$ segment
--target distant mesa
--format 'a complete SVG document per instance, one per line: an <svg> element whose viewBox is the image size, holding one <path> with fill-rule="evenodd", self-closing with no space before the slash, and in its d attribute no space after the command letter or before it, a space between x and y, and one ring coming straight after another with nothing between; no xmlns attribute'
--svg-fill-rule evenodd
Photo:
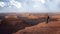
<svg viewBox="0 0 60 34"><path fill-rule="evenodd" d="M29 19L37 19L41 17L30 14L22 14L22 17L25 17Z"/></svg>
<svg viewBox="0 0 60 34"><path fill-rule="evenodd" d="M39 17L38 16L30 15L31 16L27 16L27 18L32 19L38 19Z"/></svg>
<svg viewBox="0 0 60 34"><path fill-rule="evenodd" d="M7 19L18 19L18 16L14 15L9 15L4 17Z"/></svg>

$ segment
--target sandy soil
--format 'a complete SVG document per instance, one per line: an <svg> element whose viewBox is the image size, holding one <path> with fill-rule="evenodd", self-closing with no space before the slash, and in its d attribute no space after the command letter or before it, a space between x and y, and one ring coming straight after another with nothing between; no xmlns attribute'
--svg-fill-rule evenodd
<svg viewBox="0 0 60 34"><path fill-rule="evenodd" d="M12 34L60 34L60 21L51 21L53 22L49 22L47 25L45 22L35 25L36 26L26 27L25 29L17 31L18 32Z"/></svg>
<svg viewBox="0 0 60 34"><path fill-rule="evenodd" d="M60 34L60 15L49 16L51 17L51 19L57 19L58 21L55 20L56 21L52 20L47 23L45 21L40 20L39 23L37 25L30 26L26 25L24 23L23 24L21 24L21 27L19 23L22 23L19 20L18 25L16 21L13 21L14 23L13 24L15 24L15 22L16 22L17 25L16 24L14 28L15 28L15 30L19 29L18 31L11 34ZM25 15L23 14L24 17L27 17L28 19L38 19L41 18L42 19L40 16L29 15L29 14L27 14ZM9 30L10 31L10 27L9 26L7 28L6 27L3 27L2 32L4 31L5 32L5 30ZM17 16L7 17L7 18L13 18L16 19L16 18L19 18ZM16 26L19 26L19 28L17 27ZM23 27L23 29L20 29L21 28ZM11 31L14 29L11 29ZM40 21L42 21L41 23ZM7 34L6 32L5 34ZM11 26L11 23L10 23ZM36 23L34 22L34 23ZM14 18L15 17L15 18ZM44 18L43 18L44 19ZM18 21L18 20L17 20ZM23 22L23 21L22 21ZM26 26L26 27L25 27ZM27 26L28 26L28 27ZM1 27L2 28L2 27ZM5 28L6 28L6 29ZM0 29L1 30L1 29ZM3 30L4 29L4 30ZM1 32L0 32L1 33ZM9 32L10 33L10 32Z"/></svg>

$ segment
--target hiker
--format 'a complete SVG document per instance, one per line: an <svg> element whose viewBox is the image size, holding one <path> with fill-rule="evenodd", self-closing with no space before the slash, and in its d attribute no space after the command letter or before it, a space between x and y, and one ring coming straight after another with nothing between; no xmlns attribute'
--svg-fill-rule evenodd
<svg viewBox="0 0 60 34"><path fill-rule="evenodd" d="M47 14L46 22L47 24L49 20L49 16Z"/></svg>

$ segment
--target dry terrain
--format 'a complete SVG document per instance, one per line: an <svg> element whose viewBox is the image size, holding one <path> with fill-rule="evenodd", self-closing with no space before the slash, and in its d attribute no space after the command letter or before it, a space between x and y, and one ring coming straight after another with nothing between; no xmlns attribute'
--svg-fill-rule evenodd
<svg viewBox="0 0 60 34"><path fill-rule="evenodd" d="M50 16L48 23L46 23L46 15L38 15L28 14L24 14L18 15L18 16L14 14L12 15L6 15L4 13L2 17L0 14L0 34L60 34L60 15L47 15Z"/></svg>

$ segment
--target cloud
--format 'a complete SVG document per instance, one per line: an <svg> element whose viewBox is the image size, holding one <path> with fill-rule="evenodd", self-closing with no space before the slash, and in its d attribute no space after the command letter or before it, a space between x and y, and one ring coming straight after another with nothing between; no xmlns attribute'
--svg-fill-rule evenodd
<svg viewBox="0 0 60 34"><path fill-rule="evenodd" d="M55 9L55 11L59 9L58 4L59 6L60 0L54 0L50 1L52 0L47 0L45 4L48 10L54 11Z"/></svg>
<svg viewBox="0 0 60 34"><path fill-rule="evenodd" d="M32 12L32 11L37 11L38 12L44 11L45 12L45 10L49 12L50 11L58 10L59 9L60 10L60 0L9 0L7 3L5 0L3 0L3 1L5 1L5 2L0 2L0 7L8 7L8 8L5 8L6 11L8 9L8 12L10 9L11 11L13 10L14 11L16 10L16 11L26 11L26 12L29 12L29 11ZM2 0L1 0L2 1ZM13 8L13 9L12 8ZM18 9L17 9L18 8ZM4 9L3 9L4 10ZM12 9L12 10L11 9Z"/></svg>
<svg viewBox="0 0 60 34"><path fill-rule="evenodd" d="M0 7L4 7L5 5L5 3L4 2L0 2Z"/></svg>
<svg viewBox="0 0 60 34"><path fill-rule="evenodd" d="M10 1L11 5L15 6L17 8L21 8L22 6L22 4L21 3L14 0L12 0Z"/></svg>
<svg viewBox="0 0 60 34"><path fill-rule="evenodd" d="M45 0L39 0L42 2L40 3L45 3Z"/></svg>
<svg viewBox="0 0 60 34"><path fill-rule="evenodd" d="M31 0L37 2L38 1L42 3L45 3L45 0Z"/></svg>

